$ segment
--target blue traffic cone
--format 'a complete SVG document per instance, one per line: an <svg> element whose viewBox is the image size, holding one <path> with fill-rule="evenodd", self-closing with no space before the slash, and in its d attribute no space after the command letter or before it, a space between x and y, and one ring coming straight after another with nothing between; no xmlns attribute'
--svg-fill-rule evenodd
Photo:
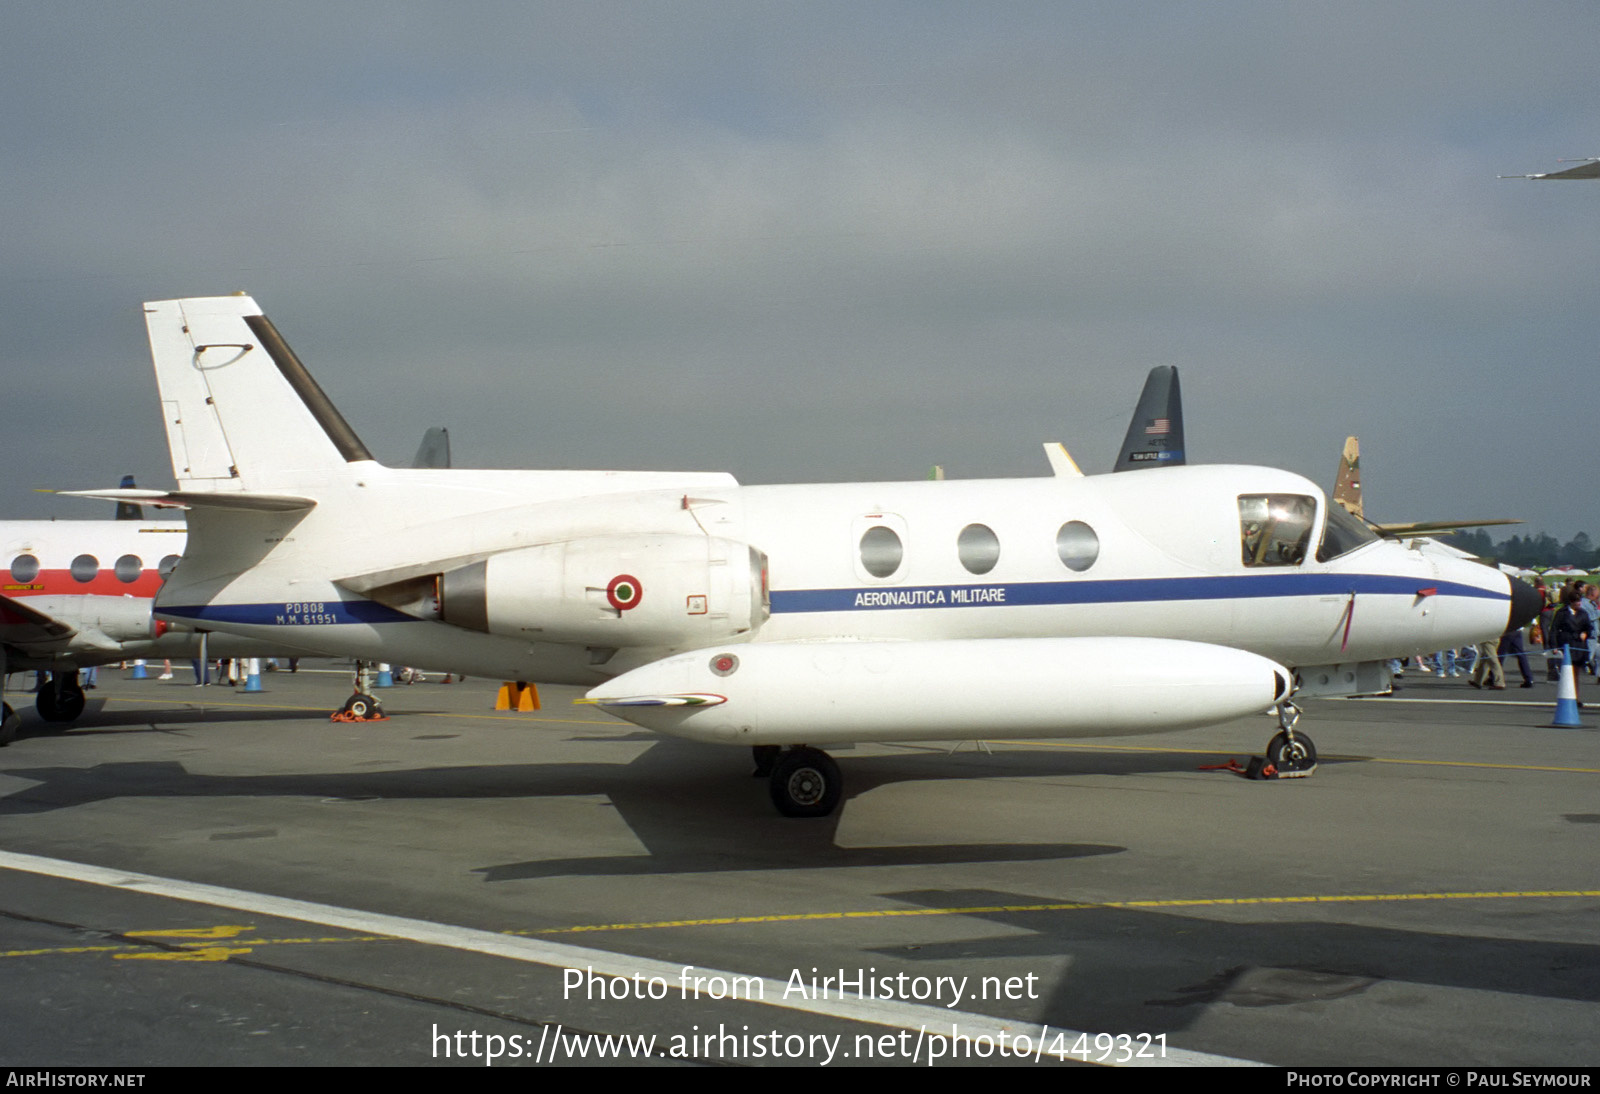
<svg viewBox="0 0 1600 1094"><path fill-rule="evenodd" d="M146 670L145 661L142 659L137 659L133 663L131 679L140 680L146 679L148 675Z"/></svg>
<svg viewBox="0 0 1600 1094"><path fill-rule="evenodd" d="M1552 727L1564 728L1581 726L1576 690L1575 678L1570 648L1564 648L1558 684L1556 704Z"/></svg>
<svg viewBox="0 0 1600 1094"><path fill-rule="evenodd" d="M247 660L245 692L260 692L264 690L261 683L260 674L260 659L252 658Z"/></svg>
<svg viewBox="0 0 1600 1094"><path fill-rule="evenodd" d="M377 688L386 688L394 686L391 666L386 663L380 663L378 666L377 678L373 686Z"/></svg>

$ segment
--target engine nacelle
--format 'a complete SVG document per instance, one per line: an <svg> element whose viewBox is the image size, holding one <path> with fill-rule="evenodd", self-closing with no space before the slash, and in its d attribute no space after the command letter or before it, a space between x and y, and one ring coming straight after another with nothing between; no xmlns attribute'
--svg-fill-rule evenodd
<svg viewBox="0 0 1600 1094"><path fill-rule="evenodd" d="M151 599L127 596L76 595L29 597L27 603L32 607L74 628L77 633L76 645L112 652L127 642L148 640L156 636Z"/></svg>
<svg viewBox="0 0 1600 1094"><path fill-rule="evenodd" d="M765 555L739 542L700 535L661 534L591 537L504 552L440 575L438 583L438 616L450 624L492 634L600 648L698 646L748 634L761 626L768 614Z"/></svg>

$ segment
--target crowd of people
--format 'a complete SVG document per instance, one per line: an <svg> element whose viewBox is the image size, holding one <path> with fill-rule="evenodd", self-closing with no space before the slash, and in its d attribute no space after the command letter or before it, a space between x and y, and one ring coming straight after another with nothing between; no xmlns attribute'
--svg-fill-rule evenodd
<svg viewBox="0 0 1600 1094"><path fill-rule="evenodd" d="M1534 583L1544 605L1538 619L1526 628L1511 628L1499 638L1457 650L1451 649L1414 659L1418 667L1442 677L1467 676L1472 687L1502 690L1506 687L1505 662L1514 658L1522 678L1521 688L1532 688L1535 680L1527 652L1530 642L1545 652L1547 679L1556 680L1564 659L1570 659L1576 681L1588 673L1596 673L1595 683L1600 685L1600 587L1576 577L1559 586L1547 586L1541 578ZM1404 664L1395 662L1390 665L1396 676L1403 675Z"/></svg>

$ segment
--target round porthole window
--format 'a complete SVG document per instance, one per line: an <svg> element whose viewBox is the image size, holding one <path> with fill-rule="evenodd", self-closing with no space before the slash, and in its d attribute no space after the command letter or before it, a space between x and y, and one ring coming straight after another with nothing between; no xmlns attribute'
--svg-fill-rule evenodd
<svg viewBox="0 0 1600 1094"><path fill-rule="evenodd" d="M97 576L99 565L97 558L92 555L85 554L75 557L70 566L70 573L73 579L80 583L89 583Z"/></svg>
<svg viewBox="0 0 1600 1094"><path fill-rule="evenodd" d="M1090 568L1098 558L1099 544L1097 535L1091 527L1081 521L1071 521L1060 527L1056 539L1058 555L1065 566L1076 572L1083 572Z"/></svg>
<svg viewBox="0 0 1600 1094"><path fill-rule="evenodd" d="M958 555L963 566L971 573L977 575L988 574L997 564L1000 553L1000 545L997 535L986 525L974 523L962 528L957 541Z"/></svg>
<svg viewBox="0 0 1600 1094"><path fill-rule="evenodd" d="M867 529L860 541L860 557L863 568L871 575L878 578L888 578L898 570L903 559L903 545L899 536L890 528L879 524Z"/></svg>

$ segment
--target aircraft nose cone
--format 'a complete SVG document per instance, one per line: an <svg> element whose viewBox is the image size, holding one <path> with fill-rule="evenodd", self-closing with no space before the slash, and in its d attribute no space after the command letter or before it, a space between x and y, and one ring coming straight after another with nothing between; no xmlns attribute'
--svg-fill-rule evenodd
<svg viewBox="0 0 1600 1094"><path fill-rule="evenodd" d="M1543 606L1542 598L1536 589L1527 582L1512 576L1509 580L1511 595L1511 602L1507 629L1522 629L1538 616Z"/></svg>

